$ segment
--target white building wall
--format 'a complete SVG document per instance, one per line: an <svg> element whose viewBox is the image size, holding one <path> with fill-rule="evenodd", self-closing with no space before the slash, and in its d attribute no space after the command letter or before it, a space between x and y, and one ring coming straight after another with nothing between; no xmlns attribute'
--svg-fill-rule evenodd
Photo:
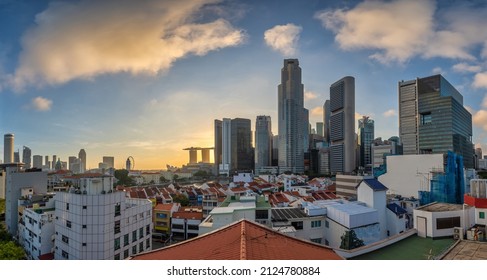
<svg viewBox="0 0 487 280"><path fill-rule="evenodd" d="M443 163L443 154L428 154L426 155L413 155L389 156L386 158L387 162L387 173L379 177L378 180L389 188L388 193L401 195L405 197L410 197L412 196L418 198L418 190L429 190L431 176L430 173L434 170L444 170Z"/></svg>
<svg viewBox="0 0 487 280"><path fill-rule="evenodd" d="M403 232L407 230L406 225L406 214L402 214L402 215L398 217L395 213L388 209L386 210L387 228L388 233L389 231L389 236L397 235L398 234Z"/></svg>
<svg viewBox="0 0 487 280"><path fill-rule="evenodd" d="M414 219L414 228L418 230L417 220L418 222L418 217L422 217L426 218L426 236L434 238L439 237L453 236L453 228L441 229L437 229L437 223L436 219L441 218L456 217L460 217L460 226L465 228L465 224L468 228L474 223L475 219L474 215L475 213L474 208L466 207L465 211L461 210L440 212L430 212L417 209L413 211Z"/></svg>
<svg viewBox="0 0 487 280"><path fill-rule="evenodd" d="M32 209L24 209L23 214L23 218L24 224L19 224L19 242L23 247L29 259L38 260L40 256L51 252L54 246L54 242L52 239L54 232L54 209L41 213L42 214L37 213Z"/></svg>
<svg viewBox="0 0 487 280"><path fill-rule="evenodd" d="M367 205L365 206L376 209L378 213L381 234L379 238L383 239L387 237L387 233L386 202L387 204L386 197L386 191L375 191L368 186L365 182L362 182L357 189L357 194L358 200L363 202Z"/></svg>

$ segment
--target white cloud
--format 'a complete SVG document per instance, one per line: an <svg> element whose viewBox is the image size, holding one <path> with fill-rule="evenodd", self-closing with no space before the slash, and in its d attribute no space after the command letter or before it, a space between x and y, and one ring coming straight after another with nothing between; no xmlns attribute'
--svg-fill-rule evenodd
<svg viewBox="0 0 487 280"><path fill-rule="evenodd" d="M440 67L436 67L432 69L432 73L435 74L443 74L443 75L447 73Z"/></svg>
<svg viewBox="0 0 487 280"><path fill-rule="evenodd" d="M383 116L386 117L394 117L398 115L396 111L397 110L391 109L383 113Z"/></svg>
<svg viewBox="0 0 487 280"><path fill-rule="evenodd" d="M364 115L361 114L357 112L355 112L355 117L354 115L355 119L356 120L362 119Z"/></svg>
<svg viewBox="0 0 487 280"><path fill-rule="evenodd" d="M475 88L487 88L487 72L481 72L483 73L478 73L474 76L474 80L472 86Z"/></svg>
<svg viewBox="0 0 487 280"><path fill-rule="evenodd" d="M472 118L473 124L477 126L482 128L485 131L487 131L487 110L482 110L484 109L480 110L475 113Z"/></svg>
<svg viewBox="0 0 487 280"><path fill-rule="evenodd" d="M453 65L452 69L456 72L463 73L471 72L473 73L481 71L481 67L478 65L470 65L466 63L460 63Z"/></svg>
<svg viewBox="0 0 487 280"><path fill-rule="evenodd" d="M487 58L487 31L484 27L487 22L487 7L474 7L457 3L437 11L435 1L430 0L425 1L396 0L392 1L379 0L363 2L351 9L338 9L321 11L316 14L316 18L322 21L324 27L334 32L336 41L343 50L369 49L378 51L369 56L383 63L397 62L402 63L416 56L427 58L438 57L457 59L474 60L475 56L470 52L477 46L482 46L482 56Z"/></svg>
<svg viewBox="0 0 487 280"><path fill-rule="evenodd" d="M189 55L204 55L211 51L240 44L245 40L244 31L235 28L228 22L222 18L206 23L195 22L196 15L201 8L207 4L220 2L220 0L159 1L155 0L143 1L92 1L84 0L76 2L52 2L46 10L36 16L35 26L23 34L19 64L10 81L13 88L20 89L29 84L60 84L75 79L89 79L101 74L122 72L154 74L168 70L175 61Z"/></svg>
<svg viewBox="0 0 487 280"><path fill-rule="evenodd" d="M31 104L34 109L38 111L49 111L51 108L53 102L52 101L52 100L47 99L40 96L37 97L31 100Z"/></svg>
<svg viewBox="0 0 487 280"><path fill-rule="evenodd" d="M323 115L323 108L322 106L318 106L313 108L310 110L310 115L313 116L322 117Z"/></svg>
<svg viewBox="0 0 487 280"><path fill-rule="evenodd" d="M303 28L290 23L285 25L277 25L272 28L265 31L264 36L265 41L268 46L286 56L291 56L295 54L297 50L297 46L300 33Z"/></svg>
<svg viewBox="0 0 487 280"><path fill-rule="evenodd" d="M304 94L304 100L312 100L317 98L318 96L318 94L314 92L310 91L305 91Z"/></svg>

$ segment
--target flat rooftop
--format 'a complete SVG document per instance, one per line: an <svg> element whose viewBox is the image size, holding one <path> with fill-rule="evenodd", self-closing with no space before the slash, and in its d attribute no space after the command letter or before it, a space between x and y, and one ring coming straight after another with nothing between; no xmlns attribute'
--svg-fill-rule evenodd
<svg viewBox="0 0 487 280"><path fill-rule="evenodd" d="M455 244L453 248L441 259L444 260L487 260L487 242L482 242L466 240L461 240Z"/></svg>
<svg viewBox="0 0 487 280"><path fill-rule="evenodd" d="M417 210L420 210L430 212L441 212L454 211L463 210L463 205L461 204L440 203L435 202L435 203L428 204L424 206L417 208ZM470 208L470 206L465 206L466 208Z"/></svg>
<svg viewBox="0 0 487 280"><path fill-rule="evenodd" d="M353 258L351 260L431 260L436 258L448 250L456 242L452 238L444 239L440 239L424 238L414 235L405 239L375 251Z"/></svg>

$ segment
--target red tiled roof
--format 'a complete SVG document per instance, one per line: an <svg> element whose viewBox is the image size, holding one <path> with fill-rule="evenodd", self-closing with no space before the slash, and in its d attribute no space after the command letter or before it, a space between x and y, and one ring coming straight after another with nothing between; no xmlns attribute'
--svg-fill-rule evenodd
<svg viewBox="0 0 487 280"><path fill-rule="evenodd" d="M342 260L343 258L336 254L331 248L285 235L257 223L246 220L241 220L214 231L180 243L167 247L140 254L130 258L136 260Z"/></svg>
<svg viewBox="0 0 487 280"><path fill-rule="evenodd" d="M186 219L191 220L191 219L196 220L202 220L203 218L203 213L194 211L193 212L189 211L178 211L180 212L175 212L172 214L172 218L182 219Z"/></svg>
<svg viewBox="0 0 487 280"><path fill-rule="evenodd" d="M154 210L162 210L169 211L173 208L174 204L175 203L170 203L172 204L157 204L154 208Z"/></svg>

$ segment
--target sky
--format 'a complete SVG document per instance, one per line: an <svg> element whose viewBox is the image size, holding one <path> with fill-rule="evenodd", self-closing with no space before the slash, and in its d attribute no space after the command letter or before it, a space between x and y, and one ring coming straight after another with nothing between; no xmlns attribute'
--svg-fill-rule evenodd
<svg viewBox="0 0 487 280"><path fill-rule="evenodd" d="M365 114L375 121L375 137L387 138L398 135L398 82L441 73L464 96L464 105L473 116L473 142L487 152L487 6L485 1L422 0L360 1L278 0L260 1L210 0L138 1L120 0L90 1L0 0L0 134L15 133L15 151L25 146L32 148L32 155L57 155L63 162L85 148L88 168L96 168L104 156L115 156L115 168L124 168L126 158L134 157L136 169L166 169L166 164L180 166L190 161L186 147L214 147L213 120L225 118L249 118L254 129L257 115L271 115L273 132L277 134L277 90L284 58L299 58L305 92L305 106L310 112L310 121L313 128L322 120L322 107L329 94L330 85L345 76L355 76L356 119ZM0 156L3 161L3 147Z"/></svg>

